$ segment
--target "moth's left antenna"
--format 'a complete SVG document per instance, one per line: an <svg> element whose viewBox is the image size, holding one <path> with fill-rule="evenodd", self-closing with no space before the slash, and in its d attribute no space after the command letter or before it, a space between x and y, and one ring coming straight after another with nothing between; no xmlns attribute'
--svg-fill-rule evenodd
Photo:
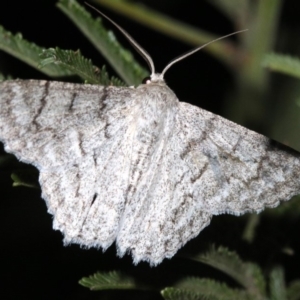
<svg viewBox="0 0 300 300"><path fill-rule="evenodd" d="M131 35L127 32L119 25L103 13L88 3L86 1L85 4L93 9L110 22L125 36L132 45L145 60L147 63L151 71L152 76L154 73L155 75L155 69L153 61L151 57L146 50L137 43Z"/></svg>

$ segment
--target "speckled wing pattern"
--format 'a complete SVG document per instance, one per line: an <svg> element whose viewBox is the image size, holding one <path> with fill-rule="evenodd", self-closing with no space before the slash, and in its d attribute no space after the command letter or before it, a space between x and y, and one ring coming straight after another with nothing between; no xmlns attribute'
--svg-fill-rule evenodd
<svg viewBox="0 0 300 300"><path fill-rule="evenodd" d="M164 84L151 83L134 88L108 87L33 80L26 81L16 80L0 82L0 140L4 142L6 151L14 154L22 161L35 165L39 170L42 195L53 218L53 227L63 232L65 244L78 243L85 247L108 248L115 240L119 257L130 251L135 263L145 260L156 266L165 258L171 258L187 241L196 236L209 224L213 215L228 213L237 215L253 211L258 212L267 207L275 207L282 201L289 200L293 195L300 194L300 154L261 135L197 107L178 101L174 93Z"/></svg>

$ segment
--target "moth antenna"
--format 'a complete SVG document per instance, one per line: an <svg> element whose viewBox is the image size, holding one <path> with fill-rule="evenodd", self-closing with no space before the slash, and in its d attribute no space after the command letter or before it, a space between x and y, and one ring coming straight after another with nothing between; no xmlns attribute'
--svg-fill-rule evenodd
<svg viewBox="0 0 300 300"><path fill-rule="evenodd" d="M155 69L153 61L151 57L147 51L135 41L133 37L119 25L103 13L88 3L86 1L85 4L93 9L110 22L123 34L137 51L145 60L147 63L151 71L152 75L155 73Z"/></svg>
<svg viewBox="0 0 300 300"><path fill-rule="evenodd" d="M166 72L171 66L180 61L193 54L203 48L209 45L210 44L222 39L226 38L233 35L249 30L247 29L243 30L242 30L231 33L213 40L203 45L191 50L184 54L172 60L164 69L161 74L162 78Z"/></svg>

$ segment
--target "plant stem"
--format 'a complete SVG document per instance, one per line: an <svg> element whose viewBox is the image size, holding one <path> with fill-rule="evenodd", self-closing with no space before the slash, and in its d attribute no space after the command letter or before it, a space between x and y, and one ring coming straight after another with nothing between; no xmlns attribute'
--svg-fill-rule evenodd
<svg viewBox="0 0 300 300"><path fill-rule="evenodd" d="M94 2L98 3L113 10L118 13L120 13L138 22L158 31L186 43L196 46L206 43L218 38L217 36L196 28L174 19L142 5L130 3L126 1L116 0L95 0ZM204 51L206 51L224 63L231 67L236 66L236 59L238 50L234 44L228 40L224 40L212 44L208 47L204 48Z"/></svg>

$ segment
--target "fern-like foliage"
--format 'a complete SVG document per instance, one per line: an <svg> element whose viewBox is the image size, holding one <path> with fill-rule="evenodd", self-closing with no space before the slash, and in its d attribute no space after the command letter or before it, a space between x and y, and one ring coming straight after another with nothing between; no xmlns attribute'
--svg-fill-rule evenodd
<svg viewBox="0 0 300 300"><path fill-rule="evenodd" d="M86 59L81 55L80 51L64 50L57 48L49 48L51 49L44 50L41 56L43 59L40 63L41 67L47 66L49 64L57 64L62 66L71 72L78 75L80 77L86 82L92 84L112 85L121 86L126 85L118 79L113 77L109 78L105 68L100 69L94 66L93 65L90 59Z"/></svg>
<svg viewBox="0 0 300 300"><path fill-rule="evenodd" d="M90 60L85 58L77 51L62 50L58 48L54 48L46 49L24 39L21 34L14 35L0 26L0 49L12 55L38 70L41 67L40 71L51 77L61 77L65 76L78 75L87 82L93 84L111 85L124 86L124 83L115 78L109 78L105 68L101 69L93 66ZM59 8L70 18L93 43L107 59L125 81L130 84L140 84L144 78L148 76L148 72L143 69L134 59L130 52L124 49L118 42L112 33L103 27L99 18L94 20L88 12L74 0L61 0L58 4ZM0 76L0 80L5 80L4 76ZM40 54L43 60L40 62L41 59Z"/></svg>
<svg viewBox="0 0 300 300"><path fill-rule="evenodd" d="M15 35L10 32L6 30L0 25L0 49L4 51L26 63L34 68L39 69L40 53L45 49L35 44L24 39L20 33ZM45 74L52 77L58 77L74 75L71 71L67 69L57 65L52 64L41 70Z"/></svg>
<svg viewBox="0 0 300 300"><path fill-rule="evenodd" d="M271 53L266 55L263 61L263 66L267 67L273 71L279 72L285 74L299 78L300 78L300 59L295 57L292 57L288 55L284 55L280 54Z"/></svg>
<svg viewBox="0 0 300 300"><path fill-rule="evenodd" d="M110 271L112 272L98 272L88 277L86 277L82 278L79 282L79 284L92 290L107 290L111 289L113 290L120 289L136 289L137 287L133 279L130 277L119 272L115 271Z"/></svg>
<svg viewBox="0 0 300 300"><path fill-rule="evenodd" d="M217 282L217 281L211 279L191 277L188 277L178 282L175 286L178 289L188 291L204 297L211 297L215 299L232 300L246 300L250 298L246 291L238 289L234 289L227 286L226 284Z"/></svg>
<svg viewBox="0 0 300 300"><path fill-rule="evenodd" d="M251 294L264 296L266 293L266 285L261 269L256 265L252 263L247 263L243 262L235 252L229 251L227 248L221 247L218 248L212 247L207 253L198 255L192 258L192 259L209 265L223 272L231 277L242 286Z"/></svg>
<svg viewBox="0 0 300 300"><path fill-rule="evenodd" d="M150 74L136 62L130 52L121 46L112 32L105 29L101 22L101 18L93 19L91 15L80 5L74 0L60 0L57 5L74 23L93 44L109 62L111 65L126 83L130 85L136 85L141 83L143 79Z"/></svg>
<svg viewBox="0 0 300 300"><path fill-rule="evenodd" d="M192 292L188 290L185 290L169 287L167 288L166 288L161 291L161 295L162 295L164 299L169 300L213 300L217 300L219 299L213 296L207 296L201 295L197 293Z"/></svg>
<svg viewBox="0 0 300 300"><path fill-rule="evenodd" d="M209 265L220 271L225 273L240 285L240 289L231 287L225 283L219 282L213 279L193 277L188 276L174 283L174 285L163 288L160 292L161 296L167 300L175 300L179 299L192 300L300 300L300 280L295 281L286 288L283 269L279 266L271 270L268 277L264 277L261 268L255 264L242 261L238 255L234 252L222 247L216 248L212 246L209 251L191 258L192 259ZM80 284L93 290L124 289L155 290L152 288L146 288L135 282L133 278L123 273L114 271L106 273L100 272L80 280ZM268 293L266 287L268 284Z"/></svg>

